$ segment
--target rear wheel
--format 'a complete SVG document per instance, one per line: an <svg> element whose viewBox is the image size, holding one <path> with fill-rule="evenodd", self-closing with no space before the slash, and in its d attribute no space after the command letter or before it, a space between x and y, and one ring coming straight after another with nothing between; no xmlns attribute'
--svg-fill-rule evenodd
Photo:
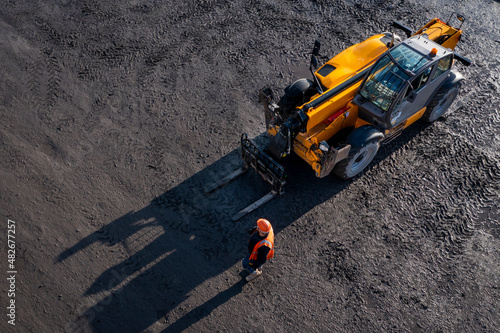
<svg viewBox="0 0 500 333"><path fill-rule="evenodd" d="M353 147L350 152L347 158L338 163L335 167L334 171L337 176L343 179L347 179L351 178L355 176L361 172L370 164L377 153L381 142L377 139L366 142L366 143L360 147Z"/></svg>
<svg viewBox="0 0 500 333"><path fill-rule="evenodd" d="M305 103L309 101L312 96L316 93L315 87L315 83L308 79L303 78L298 80L286 87L284 91L285 93L278 102L283 118L287 118L291 114L292 114L296 107Z"/></svg>
<svg viewBox="0 0 500 333"><path fill-rule="evenodd" d="M438 91L436 95L429 104L426 111L422 117L424 121L431 123L435 121L443 115L444 115L449 108L453 103L458 95L460 84L460 83L446 89L442 88Z"/></svg>

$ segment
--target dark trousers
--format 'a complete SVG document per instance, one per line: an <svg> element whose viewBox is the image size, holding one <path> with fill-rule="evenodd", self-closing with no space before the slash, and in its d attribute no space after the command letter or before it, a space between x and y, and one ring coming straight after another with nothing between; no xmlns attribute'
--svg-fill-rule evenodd
<svg viewBox="0 0 500 333"><path fill-rule="evenodd" d="M243 268L249 272L250 274L254 273L255 270L251 267L251 264L254 264L254 261L249 259L250 258L250 254L243 259L242 264Z"/></svg>

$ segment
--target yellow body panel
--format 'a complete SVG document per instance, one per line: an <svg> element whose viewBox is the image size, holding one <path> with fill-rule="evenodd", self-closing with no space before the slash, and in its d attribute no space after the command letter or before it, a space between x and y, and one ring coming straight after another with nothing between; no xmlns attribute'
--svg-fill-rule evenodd
<svg viewBox="0 0 500 333"><path fill-rule="evenodd" d="M385 34L378 34L350 47L343 51L326 63L336 68L332 73L325 77L318 74L319 69L316 73L322 84L329 89L337 86L346 80L355 75L372 63L389 48L380 40ZM333 98L313 109L308 110L307 113L309 120L307 124L307 132L312 131L316 133L315 127L324 121L330 116L345 107L352 99L357 89L362 81L348 88L344 91L338 94ZM313 99L319 96L317 94Z"/></svg>
<svg viewBox="0 0 500 333"><path fill-rule="evenodd" d="M443 43L439 43L444 47L448 48L452 50L456 47L462 33L462 30L458 30L448 25L439 19L435 18L432 20L415 33L414 35L419 35L423 33L427 34L429 39L437 42L437 40L443 36L450 35Z"/></svg>
<svg viewBox="0 0 500 333"><path fill-rule="evenodd" d="M422 116L425 112L427 108L428 107L425 107L423 108L413 115L406 120L405 128L409 126L415 122L422 117Z"/></svg>
<svg viewBox="0 0 500 333"><path fill-rule="evenodd" d="M374 61L380 55L387 50L387 46L379 39L385 36L383 34L379 34L373 36L362 42L351 46L340 53L323 65L330 65L336 68L333 72L325 77L322 76L316 72L317 76L323 85L328 89L336 86L350 77L360 70Z"/></svg>
<svg viewBox="0 0 500 333"><path fill-rule="evenodd" d="M317 149L320 142L327 140L344 128L355 126L356 127L358 121L361 121L358 117L358 109L356 105L349 103L344 112L340 115L328 125L325 123L320 123L311 131L304 133L299 133L295 139L293 148L295 153L316 169L314 165L321 160L321 151Z"/></svg>
<svg viewBox="0 0 500 333"><path fill-rule="evenodd" d="M316 127L321 124L332 115L339 111L347 105L353 98L358 88L361 83L361 80L359 83L355 84L341 92L333 98L326 102L313 109L307 110L307 115L309 116L309 120L307 124L307 132L317 133ZM336 133L331 133L330 136L319 141L326 140ZM312 136L309 133L308 136ZM317 134L323 136L323 134Z"/></svg>

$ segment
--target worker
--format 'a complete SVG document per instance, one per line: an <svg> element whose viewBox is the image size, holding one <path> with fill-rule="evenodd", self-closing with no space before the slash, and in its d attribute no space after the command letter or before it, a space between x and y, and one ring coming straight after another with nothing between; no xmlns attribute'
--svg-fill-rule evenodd
<svg viewBox="0 0 500 333"><path fill-rule="evenodd" d="M251 235L248 245L248 250L249 254L242 260L242 267L251 274L246 277L246 281L251 281L262 274L262 270L260 268L267 260L274 257L274 233L270 222L261 218L257 220L257 225L250 229L249 232Z"/></svg>

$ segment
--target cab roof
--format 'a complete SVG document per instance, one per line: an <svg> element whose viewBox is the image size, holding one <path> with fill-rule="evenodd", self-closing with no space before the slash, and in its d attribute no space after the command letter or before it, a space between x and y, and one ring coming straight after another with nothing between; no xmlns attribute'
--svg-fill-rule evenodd
<svg viewBox="0 0 500 333"><path fill-rule="evenodd" d="M440 45L428 39L426 35L417 35L403 41L402 43L408 46L425 55L430 54L431 50L435 48L437 51L436 55L433 58L433 60L449 55L453 51Z"/></svg>

